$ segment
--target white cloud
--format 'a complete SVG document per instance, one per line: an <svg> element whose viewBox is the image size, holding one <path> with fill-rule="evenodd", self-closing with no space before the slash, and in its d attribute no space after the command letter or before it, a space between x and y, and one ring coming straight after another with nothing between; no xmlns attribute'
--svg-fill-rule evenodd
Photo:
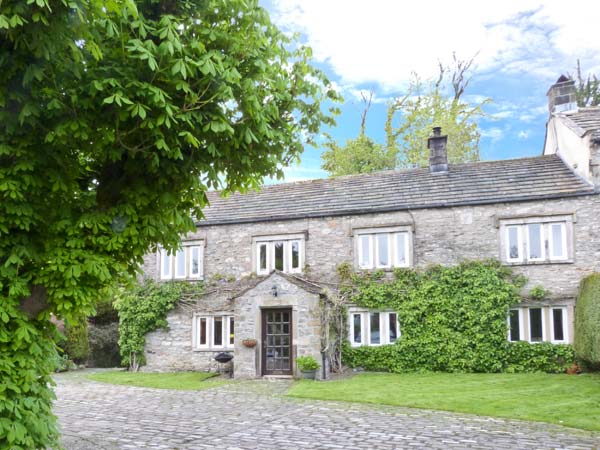
<svg viewBox="0 0 600 450"><path fill-rule="evenodd" d="M500 128L494 127L490 128L482 128L480 131L482 137L487 138L488 138L493 142L499 141L503 136L504 135L504 131Z"/></svg>
<svg viewBox="0 0 600 450"><path fill-rule="evenodd" d="M316 60L329 64L344 84L376 83L389 91L401 91L413 70L426 78L436 74L438 59L447 60L455 50L462 60L478 54L476 61L480 72L529 73L543 78L544 82L552 81L561 73L574 67L576 58L580 57L585 68L592 70L600 68L600 42L597 29L597 19L600 15L600 2L574 0L568 3L557 0L506 0L499 2L459 0L448 2L425 0L417 2L404 2L384 0L372 0L366 3L358 0L272 0L273 19L282 29L300 31L313 49Z"/></svg>
<svg viewBox="0 0 600 450"><path fill-rule="evenodd" d="M520 139L526 139L529 137L530 133L530 132L526 130L522 130L518 132L517 137Z"/></svg>

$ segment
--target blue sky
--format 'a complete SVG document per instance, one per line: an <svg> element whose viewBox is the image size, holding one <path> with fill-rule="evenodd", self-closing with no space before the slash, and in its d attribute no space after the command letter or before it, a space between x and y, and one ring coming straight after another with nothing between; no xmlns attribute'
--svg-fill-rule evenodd
<svg viewBox="0 0 600 450"><path fill-rule="evenodd" d="M345 99L336 128L325 130L341 143L358 135L361 109L360 92L370 90L376 94L368 116L367 134L379 142L384 140L383 128L387 101L404 93L412 71L426 79L436 75L438 61L449 63L454 51L460 59L468 59L475 55L475 69L464 99L474 101L487 97L493 101L485 109L489 117L481 121L481 159L500 159L539 155L542 150L547 117L546 94L548 87L563 73L574 72L578 57L585 72L600 73L600 40L596 21L600 16L600 3L583 0L562 1L550 0L445 1L421 0L414 2L389 0L259 0L270 13L272 20L285 32L299 32L301 42L310 45L314 52L314 64L323 70L335 84ZM286 181L325 177L326 173L320 169L320 148L307 147L300 165L286 169Z"/></svg>

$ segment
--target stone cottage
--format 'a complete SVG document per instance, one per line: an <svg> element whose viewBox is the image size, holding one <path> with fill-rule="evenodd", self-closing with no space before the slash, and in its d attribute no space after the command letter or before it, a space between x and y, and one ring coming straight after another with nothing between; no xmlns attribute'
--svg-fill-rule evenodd
<svg viewBox="0 0 600 450"><path fill-rule="evenodd" d="M327 288L335 289L337 265L348 262L357 270L392 269L396 267L423 267L433 264L451 265L467 259L495 258L530 279L528 288L541 284L551 294L542 301L527 300L509 311L507 339L537 342L572 343L575 299L580 278L600 269L600 197L598 193L598 147L600 128L600 109L578 109L572 104L574 84L561 78L549 91L550 117L543 156L530 158L451 165L447 164L446 138L438 128L429 140L430 167L390 171L267 186L257 192L221 198L217 192L209 193L210 205L195 232L184 238L181 250L172 256L163 251L146 257L145 273L160 280L211 280L203 297L183 302L168 317L170 329L151 332L146 339L147 370L206 370L215 366L214 357L219 352L232 352L235 378L295 375L295 357L312 354L319 362L327 343L322 340L322 321L320 304ZM394 311L349 309L347 333L352 345L384 345L400 339L401 327Z"/></svg>

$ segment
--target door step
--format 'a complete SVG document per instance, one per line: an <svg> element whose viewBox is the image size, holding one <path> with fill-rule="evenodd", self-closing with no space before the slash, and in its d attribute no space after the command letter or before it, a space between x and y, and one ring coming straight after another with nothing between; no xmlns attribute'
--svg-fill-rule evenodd
<svg viewBox="0 0 600 450"><path fill-rule="evenodd" d="M263 375L262 378L266 380L291 380L295 378L291 375Z"/></svg>

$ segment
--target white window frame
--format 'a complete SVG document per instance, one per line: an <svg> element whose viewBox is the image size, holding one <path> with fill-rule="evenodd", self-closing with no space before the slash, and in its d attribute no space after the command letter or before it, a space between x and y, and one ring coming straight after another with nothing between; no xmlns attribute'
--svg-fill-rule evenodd
<svg viewBox="0 0 600 450"><path fill-rule="evenodd" d="M354 266L361 270L370 270L377 269L390 270L394 268L401 268L410 267L412 263L411 253L412 249L411 243L412 233L412 229L408 226L394 226L396 227L364 228L354 230L356 258ZM383 235L387 241L388 255L388 265L379 264L379 248L378 241ZM399 239L404 239L404 260L402 263L397 253L397 243ZM367 239L368 245L368 264L363 264L364 255L363 244L363 239Z"/></svg>
<svg viewBox="0 0 600 450"><path fill-rule="evenodd" d="M506 225L506 233L505 237L506 237L505 243L506 251L506 262L521 262L524 260L523 249L523 240L522 225ZM510 228L516 228L517 232L517 243L519 252L517 258L511 258L510 253Z"/></svg>
<svg viewBox="0 0 600 450"><path fill-rule="evenodd" d="M197 314L193 316L192 331L192 345L195 350L213 350L234 349L234 343L230 343L231 327L231 319L235 317L230 313L224 313L222 314L207 315L205 314ZM216 317L220 317L223 321L222 334L222 345L215 345L214 340L214 323ZM202 319L206 319L206 331L207 335L206 344L202 345L200 343L200 324ZM235 318L234 320L234 332L235 330Z"/></svg>
<svg viewBox="0 0 600 450"><path fill-rule="evenodd" d="M548 224L548 232L549 252L548 259L552 261L559 261L568 259L568 251L566 226L566 222L554 222ZM561 241L560 245L562 252L563 256L557 257L553 255L556 243L554 241L554 235L552 231L552 227L557 225L561 227Z"/></svg>
<svg viewBox="0 0 600 450"><path fill-rule="evenodd" d="M160 257L159 260L160 274L160 278L164 280L168 279L172 279L173 273L173 263L172 258L165 249L161 249L159 252ZM165 261L168 261L168 271L165 271Z"/></svg>
<svg viewBox="0 0 600 450"><path fill-rule="evenodd" d="M283 243L283 273L302 273L305 263L305 238L304 234L296 234L294 235L262 236L253 238L253 247L255 266L255 271L257 275L267 275L275 269L275 243ZM298 243L299 259L297 268L292 267L292 246L296 241ZM266 269L261 269L260 262L260 250L261 246L266 246Z"/></svg>
<svg viewBox="0 0 600 450"><path fill-rule="evenodd" d="M498 219L501 233L501 259L508 264L543 264L567 262L573 262L573 226L574 218L573 214L565 214L543 217L509 218L502 218ZM530 258L530 240L529 238L531 225L540 225L540 229L542 245L541 252L542 258ZM519 258L510 258L509 233L513 227L517 230L519 253ZM561 227L561 243L554 242L552 230L552 227L558 225ZM563 256L559 257L552 256L556 245L560 245Z"/></svg>
<svg viewBox="0 0 600 450"><path fill-rule="evenodd" d="M381 310L370 310L350 308L348 318L348 338L352 347L371 346L392 345L401 338L401 330L399 317L397 311ZM371 343L371 328L370 315L373 313L379 313L380 343ZM390 342L389 324L389 318L390 314L396 314L396 341L393 343ZM354 315L360 316L360 325L361 343L354 342Z"/></svg>
<svg viewBox="0 0 600 450"><path fill-rule="evenodd" d="M199 280L203 279L204 261L204 241L184 241L179 249L173 254L168 254L167 250L160 248L157 257L158 261L160 280L170 280L174 279L179 280ZM198 273L192 273L192 253L197 250L198 254ZM184 275L177 273L179 268L177 254L184 251L184 260L183 265L184 271ZM165 260L169 260L169 271L165 272L163 267Z"/></svg>
<svg viewBox="0 0 600 450"><path fill-rule="evenodd" d="M553 343L565 343L569 342L568 330L567 323L567 308L563 306L554 306L549 308L549 313L550 335L550 341ZM554 319L553 315L554 310L562 310L562 316L563 340L557 340L554 335L555 332L554 327Z"/></svg>
<svg viewBox="0 0 600 450"><path fill-rule="evenodd" d="M512 342L516 342L525 340L523 325L524 324L523 317L523 308L510 308L507 317L508 333L507 337L508 341ZM511 341L511 331L510 312L512 311L518 311L518 333L519 337L517 341Z"/></svg>
<svg viewBox="0 0 600 450"><path fill-rule="evenodd" d="M531 224L524 225L526 237L526 260L529 262L541 262L546 261L546 246L545 229L547 226L547 224L541 223L529 223ZM539 226L540 234L541 256L540 258L533 258L530 256L531 244L530 233L530 229L534 226Z"/></svg>
<svg viewBox="0 0 600 450"><path fill-rule="evenodd" d="M548 341L547 335L546 324L546 312L547 308L540 306L533 306L528 308L527 309L528 332L527 341L531 343L537 343L544 342ZM541 341L533 341L531 337L532 331L531 320L531 316L530 311L533 309L541 309L542 338Z"/></svg>

